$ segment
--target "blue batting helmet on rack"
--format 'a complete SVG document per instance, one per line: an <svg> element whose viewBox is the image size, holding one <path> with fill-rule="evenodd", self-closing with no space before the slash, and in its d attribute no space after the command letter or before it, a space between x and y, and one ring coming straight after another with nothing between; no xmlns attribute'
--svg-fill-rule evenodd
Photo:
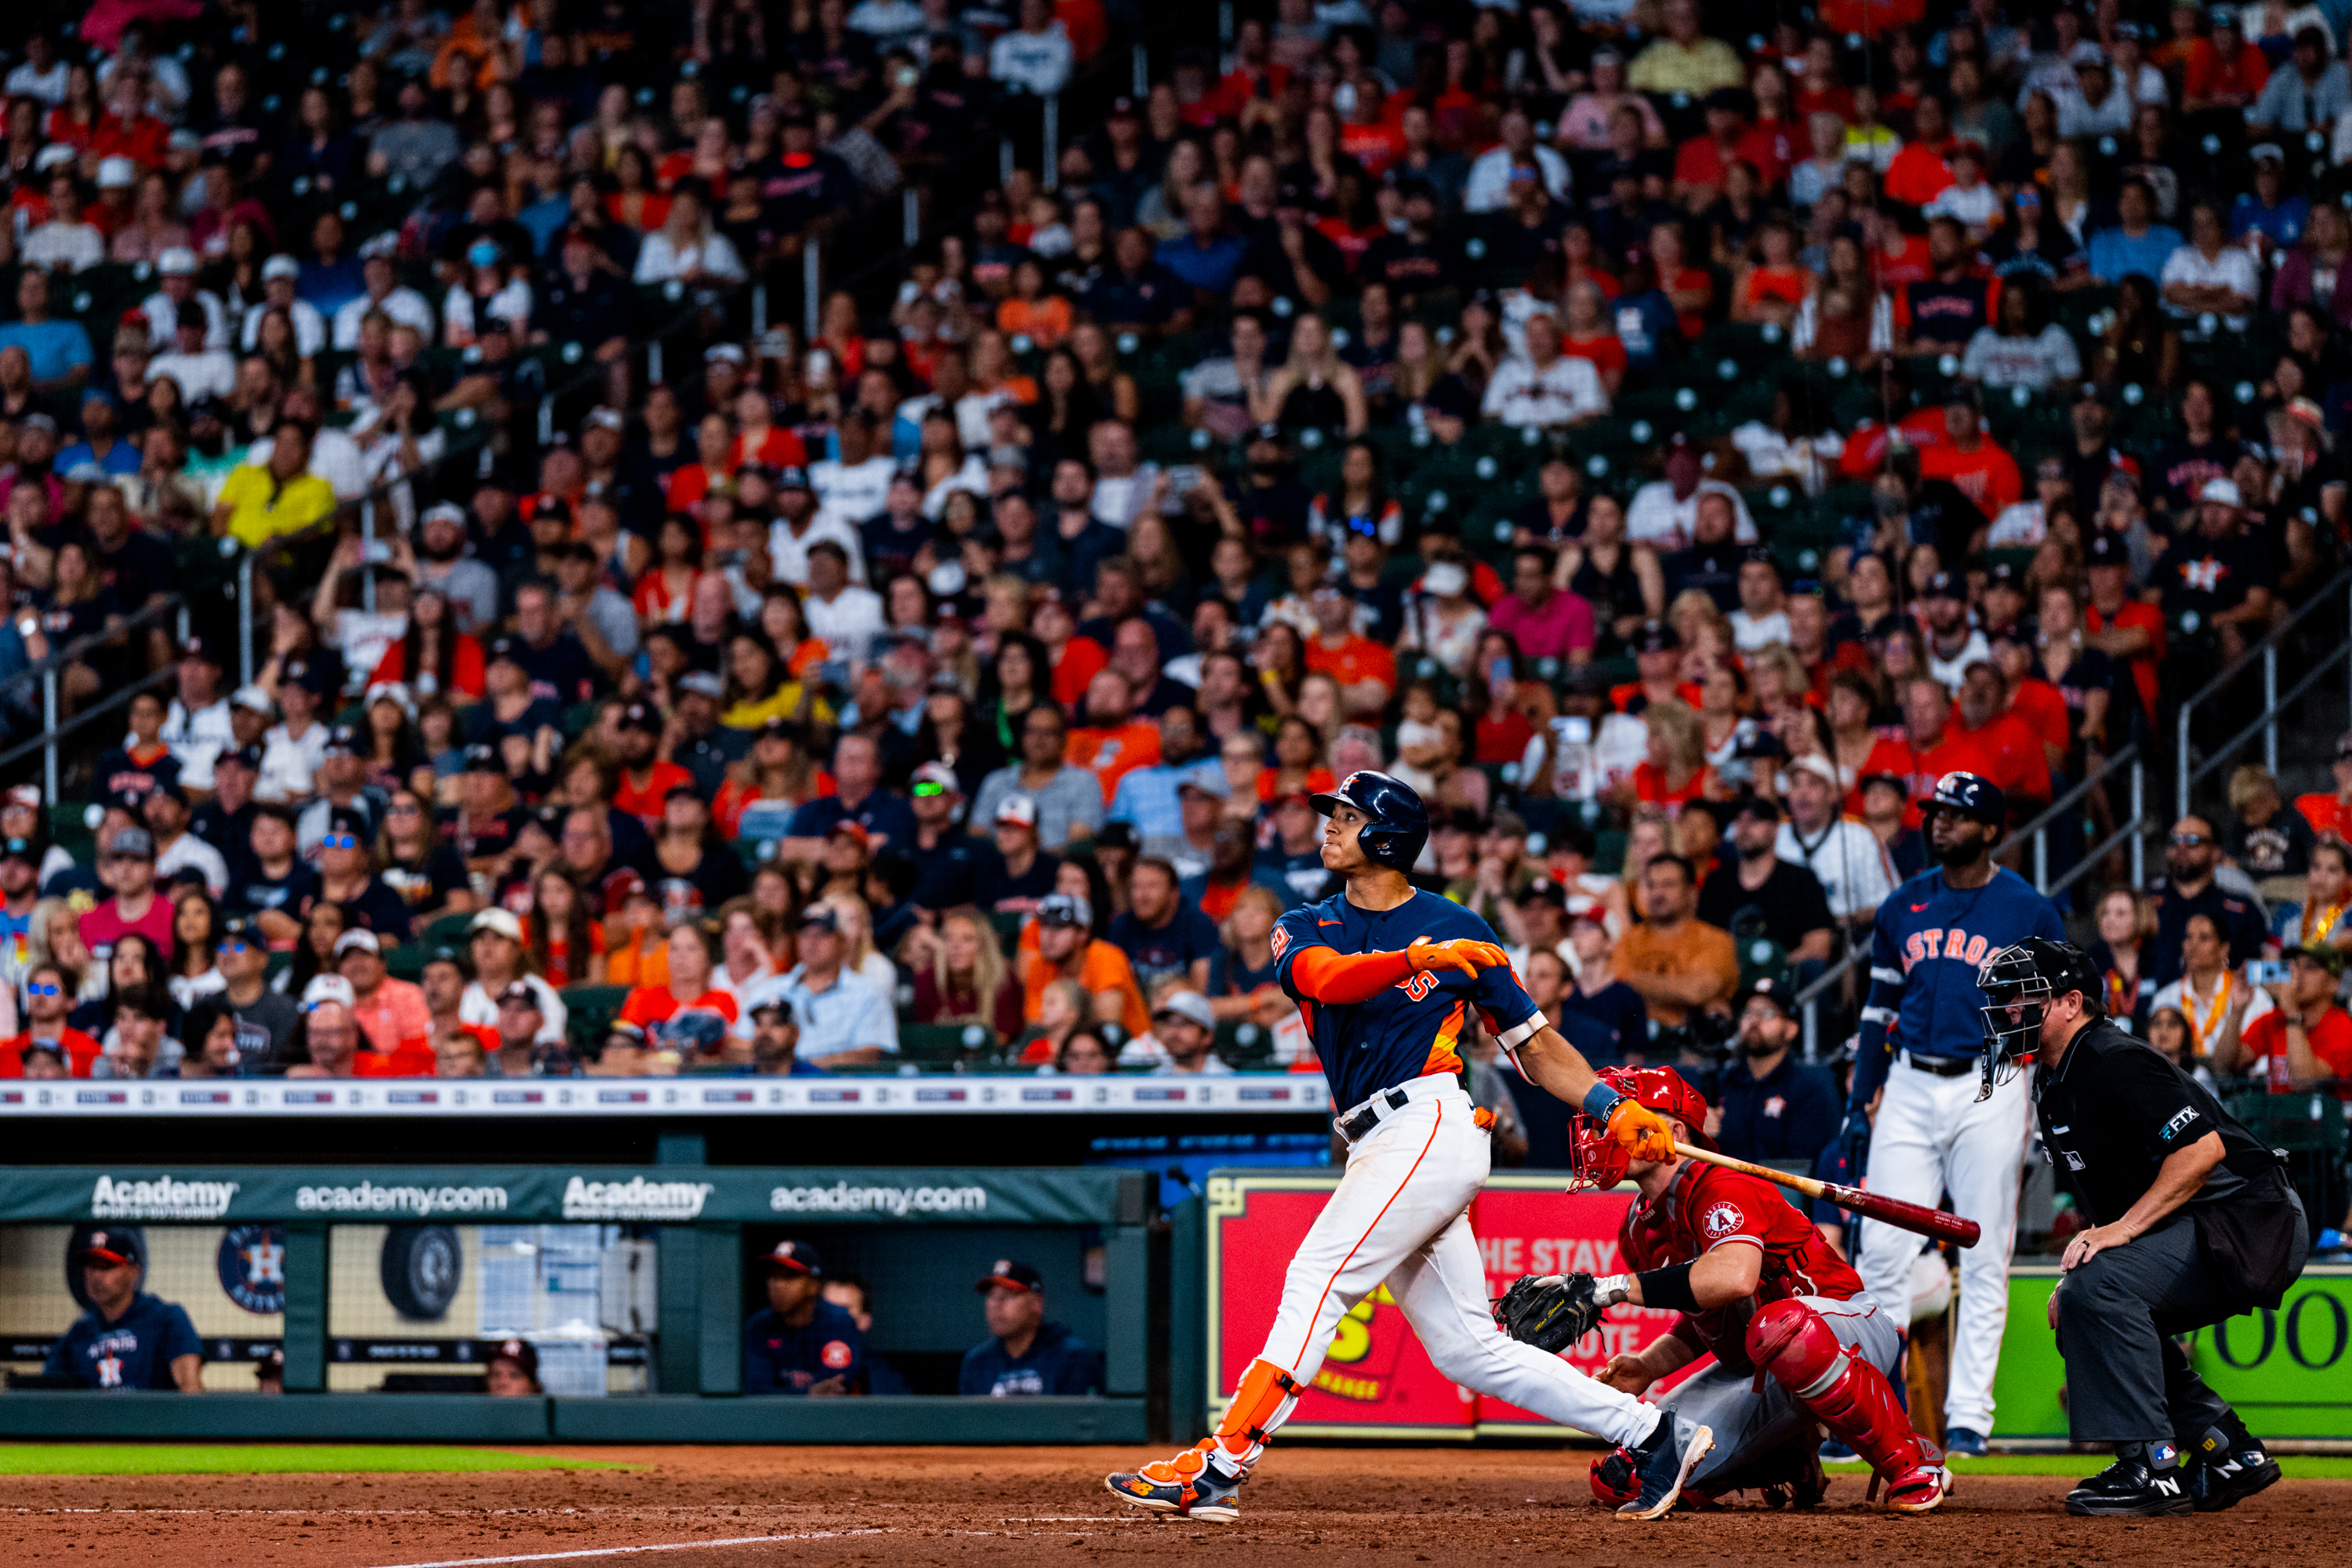
<svg viewBox="0 0 2352 1568"><path fill-rule="evenodd" d="M1429 819L1423 801L1411 786L1386 773L1361 769L1348 775L1332 792L1310 796L1310 804L1320 816L1331 816L1341 805L1352 806L1370 819L1359 834L1359 845L1374 863L1407 871L1418 858L1429 837Z"/></svg>
<svg viewBox="0 0 2352 1568"><path fill-rule="evenodd" d="M1920 805L1923 813L1948 811L1999 827L2007 825L2007 811L2004 793L1988 779L1973 773L1956 771L1941 775L1930 797Z"/></svg>

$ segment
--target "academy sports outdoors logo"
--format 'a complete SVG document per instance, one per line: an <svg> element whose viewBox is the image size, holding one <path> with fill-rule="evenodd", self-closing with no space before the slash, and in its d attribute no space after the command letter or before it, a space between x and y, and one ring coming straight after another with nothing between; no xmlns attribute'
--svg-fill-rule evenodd
<svg viewBox="0 0 2352 1568"><path fill-rule="evenodd" d="M100 1219L204 1220L224 1218L242 1184L232 1182L183 1181L163 1176L151 1181L120 1181L103 1173L97 1178L91 1199L91 1216Z"/></svg>
<svg viewBox="0 0 2352 1568"><path fill-rule="evenodd" d="M509 1193L503 1186L389 1186L364 1180L349 1186L305 1186L296 1189L297 1211L374 1214L394 1213L421 1215L504 1212L509 1207Z"/></svg>
<svg viewBox="0 0 2352 1568"><path fill-rule="evenodd" d="M561 1208L565 1220L692 1220L698 1218L715 1184L709 1183L650 1182L639 1175L625 1183L592 1182L576 1175L567 1183Z"/></svg>
<svg viewBox="0 0 2352 1568"><path fill-rule="evenodd" d="M988 1207L988 1191L984 1186L937 1187L854 1186L845 1181L829 1187L775 1187L770 1191L771 1210L779 1213L850 1213L880 1212L903 1219L912 1213L981 1213Z"/></svg>
<svg viewBox="0 0 2352 1568"><path fill-rule="evenodd" d="M1737 1207L1727 1203L1717 1203L1706 1210L1701 1222L1707 1236L1716 1238L1727 1237L1740 1230L1745 1225L1743 1213Z"/></svg>

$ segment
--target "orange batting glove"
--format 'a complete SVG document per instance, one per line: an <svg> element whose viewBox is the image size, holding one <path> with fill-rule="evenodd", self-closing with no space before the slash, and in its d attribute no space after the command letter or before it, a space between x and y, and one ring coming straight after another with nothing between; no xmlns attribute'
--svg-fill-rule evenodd
<svg viewBox="0 0 2352 1568"><path fill-rule="evenodd" d="M1677 1157L1671 1128L1659 1113L1628 1097L1621 1099L1611 1110L1606 1125L1609 1134L1636 1159L1662 1163L1673 1163Z"/></svg>
<svg viewBox="0 0 2352 1568"><path fill-rule="evenodd" d="M1483 969L1507 965L1508 959L1499 945L1463 938L1433 942L1424 938L1414 941L1404 952L1413 972L1432 972L1447 969L1457 970L1475 981Z"/></svg>

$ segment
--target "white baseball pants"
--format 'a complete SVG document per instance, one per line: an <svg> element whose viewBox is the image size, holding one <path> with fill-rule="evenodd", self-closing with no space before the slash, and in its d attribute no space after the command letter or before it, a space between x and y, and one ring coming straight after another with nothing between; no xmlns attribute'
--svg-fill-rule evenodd
<svg viewBox="0 0 2352 1568"><path fill-rule="evenodd" d="M1455 1382L1621 1445L1632 1446L1649 1435L1657 1417L1655 1409L1590 1378L1560 1358L1508 1338L1493 1321L1486 1274L1466 1210L1490 1169L1490 1135L1473 1121L1474 1105L1451 1078L1415 1079L1412 1100L1351 1147L1343 1178L1288 1266L1280 1307L1262 1356L1308 1385L1327 1354L1339 1319L1384 1281L1441 1373Z"/></svg>
<svg viewBox="0 0 2352 1568"><path fill-rule="evenodd" d="M1981 1226L1979 1244L1960 1252L1960 1301L1945 1408L1946 1425L1990 1435L1994 1415L1993 1384L2008 1307L2007 1276L2031 1124L2028 1089L2022 1073L1976 1104L1980 1078L1974 1070L1947 1078L1912 1067L1899 1057L1892 1065L1871 1140L1865 1183L1870 1191L1931 1208L1948 1191L1955 1213ZM1924 1243L1916 1233L1864 1218L1856 1268L1867 1290L1900 1327L1909 1322L1912 1264Z"/></svg>

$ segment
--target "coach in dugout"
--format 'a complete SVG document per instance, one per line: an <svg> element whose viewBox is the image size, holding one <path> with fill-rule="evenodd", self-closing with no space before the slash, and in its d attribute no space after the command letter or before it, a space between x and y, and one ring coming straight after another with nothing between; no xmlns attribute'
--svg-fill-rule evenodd
<svg viewBox="0 0 2352 1568"><path fill-rule="evenodd" d="M1987 1096L2031 1055L2035 1117L2057 1179L2093 1224L2068 1241L2048 1315L2066 1365L2070 1436L2075 1443L2113 1444L2116 1462L2067 1496L2067 1512L2085 1516L2156 1516L2225 1510L2279 1479L2280 1469L2228 1405L2198 1377L2175 1337L2259 1307L2274 1310L2304 1265L2309 1244L2305 1212L2276 1153L2261 1144L2178 1066L2105 1017L2103 982L2078 950L2061 941L2032 938L1992 953L1978 975L1986 1000L1980 1074Z"/></svg>
<svg viewBox="0 0 2352 1568"><path fill-rule="evenodd" d="M848 1394L863 1371L863 1334L847 1310L822 1298L824 1268L819 1252L807 1242L782 1240L763 1258L767 1307L744 1323L741 1392L747 1395L777 1394L824 1397Z"/></svg>
<svg viewBox="0 0 2352 1568"><path fill-rule="evenodd" d="M89 1233L78 1260L90 1307L51 1348L43 1374L98 1391L202 1391L202 1345L184 1308L139 1290L142 1269L134 1241L124 1233L100 1230Z"/></svg>

